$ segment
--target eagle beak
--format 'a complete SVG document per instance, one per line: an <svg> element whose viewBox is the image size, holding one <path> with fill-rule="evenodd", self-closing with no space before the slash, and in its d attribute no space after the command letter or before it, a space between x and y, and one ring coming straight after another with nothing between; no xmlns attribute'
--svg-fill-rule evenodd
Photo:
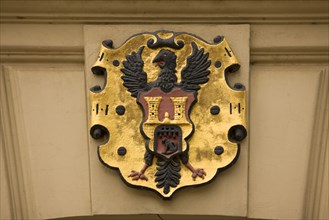
<svg viewBox="0 0 329 220"><path fill-rule="evenodd" d="M156 63L160 62L160 58L161 57L157 56L153 59L152 63Z"/></svg>
<svg viewBox="0 0 329 220"><path fill-rule="evenodd" d="M153 60L152 63L156 63L158 66L162 66L165 62L162 60L160 56L156 56Z"/></svg>

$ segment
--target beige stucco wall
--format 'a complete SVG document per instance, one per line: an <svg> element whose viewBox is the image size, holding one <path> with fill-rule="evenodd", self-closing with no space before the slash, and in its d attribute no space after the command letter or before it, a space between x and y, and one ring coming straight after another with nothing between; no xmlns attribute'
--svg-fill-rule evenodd
<svg viewBox="0 0 329 220"><path fill-rule="evenodd" d="M118 214L132 214L129 218L152 219L175 219L179 216L190 220L196 213L216 220L220 215L235 218L283 219L324 218L328 217L328 77L328 1L250 1L239 1L168 2L160 1L111 2L93 1L46 1L42 2L28 1L21 2L1 1L1 31L0 35L1 57L0 93L1 125L1 200L0 219L42 219L75 216L109 215L101 218L119 218ZM162 201L155 193L132 189L123 184L115 171L103 168L95 156L97 142L90 140L88 128L88 89L94 82L89 67L97 57L97 44L106 36L118 43L131 34L144 29L168 29L194 32L211 41L217 31L222 31L231 38L235 53L245 61L246 74L239 72L234 76L233 81L242 81L248 86L249 100L249 136L238 164L223 173L212 184L196 188L185 189L177 194L174 201ZM112 183L113 191L106 187ZM146 214L139 217L134 214Z"/></svg>

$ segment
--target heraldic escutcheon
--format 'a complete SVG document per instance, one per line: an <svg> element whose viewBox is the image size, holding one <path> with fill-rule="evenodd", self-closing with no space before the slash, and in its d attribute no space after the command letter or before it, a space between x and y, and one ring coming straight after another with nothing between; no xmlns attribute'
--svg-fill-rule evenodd
<svg viewBox="0 0 329 220"><path fill-rule="evenodd" d="M103 41L98 58L92 69L93 74L104 76L105 84L101 86L97 85L91 88L90 94L91 106L91 126L90 133L93 138L103 140L103 144L98 147L98 153L100 161L107 166L118 169L124 181L130 185L154 190L165 198L169 198L177 189L187 186L203 184L213 179L218 171L228 167L236 161L239 155L240 143L247 135L246 126L246 95L245 88L242 84L238 83L231 88L227 81L226 74L237 71L240 67L237 59L225 38L221 36L215 37L213 43L209 43L194 35L181 32L160 31L152 33L143 33L134 35L118 48L113 48L111 39Z"/></svg>

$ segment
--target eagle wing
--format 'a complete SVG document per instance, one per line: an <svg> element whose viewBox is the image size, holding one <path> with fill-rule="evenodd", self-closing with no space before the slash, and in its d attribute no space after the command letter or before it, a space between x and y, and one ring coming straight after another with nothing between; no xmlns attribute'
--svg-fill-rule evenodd
<svg viewBox="0 0 329 220"><path fill-rule="evenodd" d="M144 65L141 55L144 48L144 46L140 47L137 53L135 51L131 53L132 54L126 56L126 59L123 63L124 68L121 69L124 75L121 77L124 81L123 85L126 87L133 97L137 97L138 93L143 90L147 87L147 75L144 71L143 69Z"/></svg>
<svg viewBox="0 0 329 220"><path fill-rule="evenodd" d="M192 47L192 53L187 59L187 64L181 72L181 81L180 85L182 89L187 90L191 90L196 91L200 89L200 88L199 84L203 84L209 81L208 74L209 76L210 72L208 69L212 61L208 60L209 54L210 53L204 53L204 48L200 49L198 49L197 45L193 42L191 43Z"/></svg>

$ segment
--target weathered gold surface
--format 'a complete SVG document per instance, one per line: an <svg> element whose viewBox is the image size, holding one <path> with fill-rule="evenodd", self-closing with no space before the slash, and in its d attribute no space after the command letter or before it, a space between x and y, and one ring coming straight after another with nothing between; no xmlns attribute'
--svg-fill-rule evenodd
<svg viewBox="0 0 329 220"><path fill-rule="evenodd" d="M190 170L182 164L180 172L181 176L180 183L176 188L171 188L170 193L164 194L162 189L158 189L154 181L156 170L155 160L145 173L149 181L142 180L134 181L128 177L131 171L140 169L144 166L145 140L140 132L140 124L142 120L142 111L130 94L123 85L121 68L123 67L122 62L126 59L126 55L138 50L141 46L145 46L142 56L144 63L144 70L148 75L148 82L156 80L159 69L152 61L159 51L167 48L151 49L147 47L147 41L152 38L156 43L156 36L147 33L132 37L117 49L108 49L102 45L99 56L94 66L100 66L107 69L107 83L104 89L99 93L90 92L91 108L91 125L100 124L106 127L110 133L110 140L99 147L99 154L102 161L111 167L118 168L125 181L132 185L150 188L156 191L165 197L169 197L178 189L185 186L202 184L211 180L215 175L218 169L226 166L232 162L238 153L237 144L229 141L227 133L230 127L240 124L246 127L246 92L232 90L225 81L224 69L233 64L238 64L237 60L225 39L220 44L209 44L189 34L181 34L176 37L175 41L181 40L186 44L183 48L175 51L177 58L177 77L180 82L180 72L186 65L186 58L192 53L191 41L195 42L199 48L204 48L209 54L211 62L209 80L198 92L198 102L193 106L190 117L195 126L195 130L189 141L189 161L196 168L203 168L207 174L204 179L198 178L192 179ZM210 114L210 108L214 105L220 106L220 112L217 116ZM117 115L115 109L119 105L125 106L126 111L124 115ZM125 146L127 150L126 156L118 156L117 149L121 146ZM219 145L224 148L224 153L219 156L214 153L214 147ZM172 33L157 33L164 38L170 38ZM100 104L98 116L94 111L96 104ZM217 69L214 65L216 61L221 61L221 67ZM113 60L118 60L121 64L117 67L112 64ZM106 104L110 107L106 116L105 114ZM232 106L232 114L230 114L230 102ZM238 113L238 103L240 103L240 113ZM225 49L230 50L230 56Z"/></svg>

